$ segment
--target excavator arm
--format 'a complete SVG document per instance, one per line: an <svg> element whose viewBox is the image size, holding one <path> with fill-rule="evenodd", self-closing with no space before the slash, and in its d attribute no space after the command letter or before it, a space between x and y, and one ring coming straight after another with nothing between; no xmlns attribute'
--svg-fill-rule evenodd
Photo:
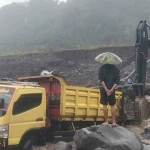
<svg viewBox="0 0 150 150"><path fill-rule="evenodd" d="M136 45L135 43L136 50L135 55L136 53L135 66L135 83L133 85L136 96L140 97L144 97L144 91L146 76L147 59L148 55L148 50L150 47L150 40L149 35L150 25L145 21L147 20L141 20L138 25L137 29L136 30Z"/></svg>
<svg viewBox="0 0 150 150"><path fill-rule="evenodd" d="M124 85L123 92L123 115L124 120L134 120L140 122L147 118L147 117L150 112L150 104L148 100L145 97L144 91L146 78L146 71L148 54L148 50L150 47L150 40L149 35L150 25L145 21L147 20L141 20L138 25L136 31L136 35L135 54L135 79L133 84L131 85Z"/></svg>

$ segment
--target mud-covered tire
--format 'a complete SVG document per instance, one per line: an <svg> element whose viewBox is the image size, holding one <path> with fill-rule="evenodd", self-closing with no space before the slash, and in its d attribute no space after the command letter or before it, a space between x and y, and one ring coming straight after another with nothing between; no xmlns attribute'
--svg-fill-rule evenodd
<svg viewBox="0 0 150 150"><path fill-rule="evenodd" d="M30 137L23 143L22 148L22 150L32 150L36 147L37 143L37 141L36 137L32 136L34 137Z"/></svg>

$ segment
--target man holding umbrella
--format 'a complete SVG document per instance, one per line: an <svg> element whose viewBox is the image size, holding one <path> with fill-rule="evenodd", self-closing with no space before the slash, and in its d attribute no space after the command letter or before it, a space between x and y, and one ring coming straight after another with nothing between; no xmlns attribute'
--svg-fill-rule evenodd
<svg viewBox="0 0 150 150"><path fill-rule="evenodd" d="M120 78L120 73L119 69L114 65L122 63L122 60L116 55L110 52L109 52L98 55L95 59L95 60L100 62L103 65L99 67L98 76L100 82L102 86L100 90L101 98L100 97L100 102L103 106L103 110L105 121L103 124L104 125L108 125L108 112L107 105L109 104L111 107L112 120L112 124L113 126L117 126L115 118L115 106L116 102L115 95L115 89L118 84L119 84Z"/></svg>

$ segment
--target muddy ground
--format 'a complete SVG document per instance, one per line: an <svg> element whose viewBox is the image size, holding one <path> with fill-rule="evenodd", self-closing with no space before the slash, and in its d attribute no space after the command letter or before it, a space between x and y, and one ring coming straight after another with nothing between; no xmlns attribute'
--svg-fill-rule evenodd
<svg viewBox="0 0 150 150"><path fill-rule="evenodd" d="M52 51L48 53L35 53L18 55L8 56L0 56L0 78L11 78L15 80L19 77L26 76L40 75L40 73L44 70L51 71L55 70L60 72L59 73L65 77L69 85L74 85L90 87L99 87L97 72L100 65L99 63L94 60L97 55L103 52L105 52L109 51L113 52L122 58L123 62L123 64L118 66L120 68L121 72L121 78L123 78L130 74L130 73L135 67L134 63L135 59L135 47L130 46L132 47L121 47L113 48L115 47L109 48L102 48L91 50L76 50L56 51ZM136 132L143 141L141 134L143 131L145 126L141 125L129 125L127 128L132 131ZM50 150L54 150L54 144L50 143L47 143L49 144L45 147L36 148L36 150L43 150L45 149ZM149 82L149 78L150 70L148 67L147 74L147 82Z"/></svg>
<svg viewBox="0 0 150 150"><path fill-rule="evenodd" d="M141 140L144 146L145 145L149 145L150 143L150 139L145 139L142 135L143 131L144 133L144 128L148 127L149 125L150 127L150 120L146 120L144 121L140 124L131 124L133 123L124 126L125 128L132 132L136 133L136 134ZM38 147L33 150L56 150L55 147L56 144L52 143L47 143L47 145L43 147ZM73 142L68 142L74 147L75 147L75 143Z"/></svg>

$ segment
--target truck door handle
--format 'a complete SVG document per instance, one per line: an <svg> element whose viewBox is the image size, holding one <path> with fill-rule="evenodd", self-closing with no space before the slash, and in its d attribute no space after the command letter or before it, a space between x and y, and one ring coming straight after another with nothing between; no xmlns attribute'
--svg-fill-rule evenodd
<svg viewBox="0 0 150 150"><path fill-rule="evenodd" d="M43 121L43 117L40 117L35 120L37 121Z"/></svg>

